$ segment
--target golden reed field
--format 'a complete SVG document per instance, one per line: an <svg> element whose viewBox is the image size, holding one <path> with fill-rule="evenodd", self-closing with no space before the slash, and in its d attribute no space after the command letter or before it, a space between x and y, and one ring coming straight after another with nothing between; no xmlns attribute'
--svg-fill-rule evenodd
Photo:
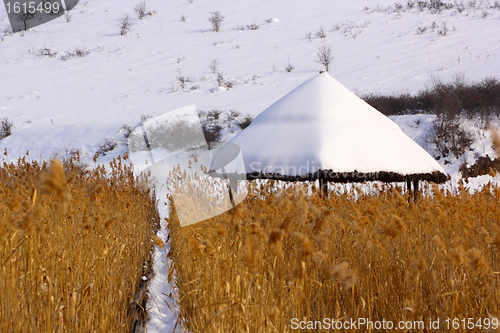
<svg viewBox="0 0 500 333"><path fill-rule="evenodd" d="M153 193L136 185L130 168L124 166L120 158L111 163L108 172L101 165L90 171L85 171L71 162L64 165L54 159L50 164L20 160L15 164L4 164L0 169L0 333L31 332L114 332L130 332L136 305L136 291L152 249L152 240L159 222Z"/></svg>
<svg viewBox="0 0 500 333"><path fill-rule="evenodd" d="M249 196L233 210L198 224L180 227L174 209L169 220L174 266L170 275L177 283L182 326L192 332L322 332L326 331L355 332L393 332L402 321L398 332L496 332L500 313L500 187L489 184L471 195L462 185L452 192L427 184L417 203L410 199L410 195L396 185L368 185L375 194L366 194L358 187L351 190L332 192L327 199L313 186L305 184L278 185L270 180L266 183L250 183ZM338 320L344 326L335 326Z"/></svg>

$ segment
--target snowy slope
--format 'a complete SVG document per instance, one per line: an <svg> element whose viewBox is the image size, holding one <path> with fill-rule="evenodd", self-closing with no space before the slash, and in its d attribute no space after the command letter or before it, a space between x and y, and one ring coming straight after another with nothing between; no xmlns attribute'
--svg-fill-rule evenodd
<svg viewBox="0 0 500 333"><path fill-rule="evenodd" d="M32 158L50 158L57 154L64 156L78 150L90 165L94 165L92 158L105 140L125 142L123 125L137 126L142 117L159 115L167 111L194 104L201 110L234 109L242 113L257 114L316 73L323 67L315 61L319 45L332 45L335 58L329 73L351 91L388 93L396 91L414 92L424 87L432 76L448 79L459 70L471 79L480 79L486 76L500 76L499 9L493 7L493 1L477 1L477 7L433 13L428 10L420 11L416 8L397 12L393 1L383 0L340 1L256 0L241 2L226 0L147 0L148 10L155 12L142 21L136 19L132 8L140 1L111 1L89 0L80 2L71 13L72 23L62 17L24 33L3 36L2 28L9 23L4 8L0 4L0 119L7 118L13 122L12 135L0 140L0 151L8 150L8 156L1 155L0 162L14 160L28 151ZM167 296L172 292L167 281L168 269L164 266L166 250L156 252L155 271L157 275L152 284L151 319L147 332L171 332L175 324L174 305ZM134 25L128 35L120 36L117 21L126 13L131 15ZM208 18L213 11L220 11L224 17L220 33L211 32ZM216 58L225 83L232 83L232 89L219 87L216 76L207 65ZM98 162L105 162L128 149L121 143L114 150L99 158ZM438 34L444 22L449 29L445 37ZM162 216L166 216L167 208L160 199ZM327 38L315 37L322 27ZM257 31L246 28L253 24L261 26ZM295 69L291 72L284 70L289 64Z"/></svg>
<svg viewBox="0 0 500 333"><path fill-rule="evenodd" d="M439 14L413 9L409 12L396 13L384 9L393 2L367 0L352 2L330 1L255 1L237 5L226 0L210 1L147 1L148 9L157 13L140 22L133 15L134 0L114 2L91 0L79 4L72 12L73 22L67 23L64 17L26 32L3 37L0 43L0 115L14 122L13 135L0 142L0 150L8 149L10 158L30 153L35 158L49 158L62 151L81 150L89 160L105 138L118 138L122 124L136 124L142 115L155 115L193 103L203 110L216 108L235 109L243 113L257 114L323 67L315 62L318 45L333 45L335 59L330 73L351 91L378 91L420 90L432 75L447 78L457 71L462 71L471 79L499 74L498 21L500 13L497 7L488 9L490 15L483 19L482 10L446 11ZM219 88L215 76L207 65L216 58L224 79L236 83L232 89ZM133 17L134 25L128 35L120 37L117 21L125 12ZM210 31L209 12L220 10L225 18L220 33ZM446 36L439 37L436 29L418 35L417 28L431 26L433 21L438 25L447 22L450 30ZM90 51L85 57L67 57L67 53L79 48ZM176 80L178 76L192 79L184 91ZM43 47L57 54L54 58L37 55ZM5 12L0 8L0 26L8 24ZM315 37L321 26L327 34L325 39ZM283 69L290 62L295 68L290 74ZM255 23L260 26L259 30L248 30L246 26ZM312 36L311 42L306 36L310 31Z"/></svg>

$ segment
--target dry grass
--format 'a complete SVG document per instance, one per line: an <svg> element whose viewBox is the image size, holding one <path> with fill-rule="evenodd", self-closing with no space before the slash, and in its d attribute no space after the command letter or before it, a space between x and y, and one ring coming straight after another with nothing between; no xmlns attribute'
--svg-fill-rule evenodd
<svg viewBox="0 0 500 333"><path fill-rule="evenodd" d="M149 255L153 244L152 240L158 221L154 197L149 191L137 187L130 169L122 165L122 159L111 163L109 173L102 166L90 171L84 171L71 162L64 165L55 160L49 164L20 160L15 164L4 164L0 169L0 319L0 332L129 332L133 318L131 311L137 286L143 274L143 266Z"/></svg>
<svg viewBox="0 0 500 333"><path fill-rule="evenodd" d="M192 332L291 332L291 319L308 320L366 318L371 320L418 321L441 320L441 332L451 331L443 326L445 318L491 318L500 315L500 188L491 185L471 195L461 187L455 195L432 187L425 189L433 195L422 196L417 204L411 203L401 189L389 185L379 188L378 195L366 195L357 190L324 198L318 194L304 195L304 185L294 185L285 194L270 183L262 188L252 185L252 195L230 212L197 224L180 228L174 210L169 221L182 324ZM453 332L467 332L462 327Z"/></svg>

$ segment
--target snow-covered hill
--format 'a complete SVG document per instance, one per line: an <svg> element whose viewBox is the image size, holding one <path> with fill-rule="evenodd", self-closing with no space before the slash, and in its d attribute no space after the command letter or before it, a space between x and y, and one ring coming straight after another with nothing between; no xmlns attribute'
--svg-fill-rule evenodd
<svg viewBox="0 0 500 333"><path fill-rule="evenodd" d="M496 1L449 1L453 8L419 8L415 1L409 0L397 6L393 0L323 1L256 0L240 2L228 0L147 0L147 10L152 13L142 20L137 20L133 8L140 0L111 1L83 0L70 13L46 24L21 33L9 34L7 17L4 7L0 5L0 120L7 119L13 123L12 134L0 141L1 161L13 161L29 152L29 157L47 159L57 155L64 156L79 151L86 162L93 165L93 157L100 148L119 142L113 151L99 157L99 163L126 152L124 127L135 127L143 117L155 116L193 103L201 110L223 109L256 115L303 82L315 75L323 66L316 62L319 46L331 46L334 58L329 73L353 92L417 92L434 76L447 80L459 71L471 80L500 75L500 33L500 9ZM176 320L162 295L168 294L165 250L159 250L155 256L157 277L152 285L152 319L148 332L171 332ZM410 137L420 141L433 116L394 119ZM217 10L224 16L220 32L213 32L208 17ZM118 21L125 14L131 15L133 26L128 34L121 36Z"/></svg>
<svg viewBox="0 0 500 333"><path fill-rule="evenodd" d="M431 76L447 79L459 70L471 79L499 75L498 56L500 52L498 39L500 10L490 1L477 1L475 6L466 5L435 13L428 9L408 8L406 4L399 11L393 2L367 0L351 2L333 1L249 1L239 4L225 0L163 1L147 0L147 10L153 14L142 20L137 20L133 8L139 1L105 1L91 0L82 2L70 13L72 21L68 23L64 16L30 31L2 37L0 41L0 118L7 118L13 122L12 135L0 141L0 150L8 149L9 161L28 152L35 158L47 158L77 150L89 161L106 139L120 139L122 125L136 125L142 116L154 115L195 103L200 110L233 109L243 113L257 114L323 67L315 62L319 45L331 45L335 59L329 73L353 92L372 92L415 91L424 87ZM134 25L126 36L119 35L118 21L125 13L131 15ZM213 11L220 11L224 18L219 33L212 32L208 18ZM224 86L234 86L229 89L219 86L215 75L209 65L216 58ZM9 24L4 8L0 8L0 27ZM290 73L284 69L288 64L295 68ZM445 37L441 31L444 23L448 29ZM250 31L249 26L259 27Z"/></svg>

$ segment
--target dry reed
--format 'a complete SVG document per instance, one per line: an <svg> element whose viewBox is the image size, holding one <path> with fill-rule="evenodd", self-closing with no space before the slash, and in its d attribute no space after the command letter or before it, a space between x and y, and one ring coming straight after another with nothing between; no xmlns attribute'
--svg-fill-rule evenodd
<svg viewBox="0 0 500 333"><path fill-rule="evenodd" d="M320 321L326 318L341 320L364 318L374 321L424 321L427 328L408 332L429 332L428 319L440 320L440 328L431 331L447 332L444 322L448 318L492 318L500 315L500 187L489 185L472 194L460 187L455 195L436 187L424 189L427 195L422 195L416 205L397 185L379 185L377 194L367 194L355 189L324 198L313 188L306 189L306 185L288 185L288 191L279 190L272 181L262 186L251 183L248 197L235 210L194 225L180 228L174 209L169 221L182 325L191 332L292 332L292 320ZM462 326L452 332L467 332ZM360 332L354 328L340 331Z"/></svg>
<svg viewBox="0 0 500 333"><path fill-rule="evenodd" d="M111 163L107 171L102 165L88 172L70 161L64 165L54 159L50 164L20 159L16 164L3 164L0 171L0 332L129 332L133 320L134 294L143 274L145 262L150 256L153 244L153 238L158 222L154 195L148 191L137 187L130 169L122 164L120 158Z"/></svg>

